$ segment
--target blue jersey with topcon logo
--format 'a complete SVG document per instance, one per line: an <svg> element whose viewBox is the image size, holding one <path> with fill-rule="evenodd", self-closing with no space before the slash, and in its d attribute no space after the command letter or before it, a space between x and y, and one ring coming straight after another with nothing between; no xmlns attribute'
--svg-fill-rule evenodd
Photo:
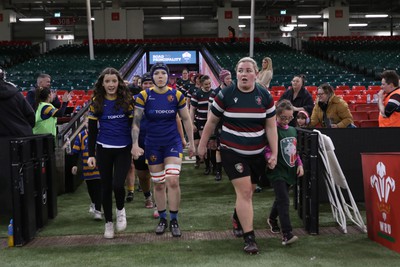
<svg viewBox="0 0 400 267"><path fill-rule="evenodd" d="M129 122L129 118L133 118L133 105L130 105L129 108L128 113L124 113L124 112L121 108L117 109L115 107L115 100L104 99L104 103L103 110L102 114L95 114L93 105L90 105L89 110L88 117L89 119L98 120L99 130L97 139L97 143L102 145L106 147L116 147L114 148L123 147L132 144L131 133L131 126Z"/></svg>
<svg viewBox="0 0 400 267"><path fill-rule="evenodd" d="M135 108L143 109L148 122L147 123L147 130L145 142L145 145L164 145L176 143L181 141L177 128L176 117L178 111L186 106L185 96L179 91L168 88L167 92L160 94L155 91L151 88L140 92L136 98Z"/></svg>

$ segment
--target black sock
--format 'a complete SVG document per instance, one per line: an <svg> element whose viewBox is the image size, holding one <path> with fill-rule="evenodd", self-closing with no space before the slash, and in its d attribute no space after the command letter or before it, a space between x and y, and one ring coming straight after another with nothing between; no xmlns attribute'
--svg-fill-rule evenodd
<svg viewBox="0 0 400 267"><path fill-rule="evenodd" d="M210 160L214 171L215 169L216 171L216 165L217 167L216 160L216 150L210 150Z"/></svg>
<svg viewBox="0 0 400 267"><path fill-rule="evenodd" d="M147 198L151 196L151 191L147 191L149 192L143 192L145 198Z"/></svg>
<svg viewBox="0 0 400 267"><path fill-rule="evenodd" d="M217 172L221 173L222 171L222 163L221 162L217 162L216 165L217 167L216 168Z"/></svg>
<svg viewBox="0 0 400 267"><path fill-rule="evenodd" d="M244 233L243 236L245 240L248 240L249 239L254 241L255 239L255 234L253 229L252 231Z"/></svg>

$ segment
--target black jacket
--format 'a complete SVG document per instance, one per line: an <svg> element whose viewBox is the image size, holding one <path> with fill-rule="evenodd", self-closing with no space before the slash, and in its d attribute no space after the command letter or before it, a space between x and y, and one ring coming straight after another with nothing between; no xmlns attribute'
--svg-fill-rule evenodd
<svg viewBox="0 0 400 267"><path fill-rule="evenodd" d="M35 114L30 104L26 101L24 97L15 86L14 84L5 81L0 78L0 137L21 137L33 135L32 129L35 124Z"/></svg>
<svg viewBox="0 0 400 267"><path fill-rule="evenodd" d="M37 88L32 88L34 89L29 90L26 96L26 99L33 109L34 107L35 109L35 93ZM51 103L55 108L61 108L61 103L57 96L55 97Z"/></svg>

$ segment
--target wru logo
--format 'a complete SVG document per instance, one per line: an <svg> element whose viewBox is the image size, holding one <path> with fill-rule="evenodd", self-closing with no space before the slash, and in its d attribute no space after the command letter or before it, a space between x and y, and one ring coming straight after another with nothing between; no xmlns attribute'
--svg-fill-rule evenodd
<svg viewBox="0 0 400 267"><path fill-rule="evenodd" d="M372 188L376 187L375 188L380 202L382 202L383 199L385 203L387 203L390 191L394 192L395 190L395 180L390 177L386 177L385 179L386 171L386 167L382 162L378 162L377 167L376 165L378 177L376 175L372 175L370 178Z"/></svg>

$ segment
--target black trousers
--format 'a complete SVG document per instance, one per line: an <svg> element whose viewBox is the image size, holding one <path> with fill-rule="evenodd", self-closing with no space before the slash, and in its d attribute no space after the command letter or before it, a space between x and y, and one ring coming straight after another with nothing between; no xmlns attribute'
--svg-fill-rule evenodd
<svg viewBox="0 0 400 267"><path fill-rule="evenodd" d="M100 179L94 179L92 180L85 180L86 183L89 196L90 196L91 202L95 204L95 208L97 211L101 211L101 207L102 203L101 198L102 200L101 181Z"/></svg>
<svg viewBox="0 0 400 267"><path fill-rule="evenodd" d="M96 155L97 163L101 178L102 194L102 202L105 219L106 222L112 222L112 192L113 190L116 203L117 209L121 210L124 206L125 192L125 182L131 163L131 145L123 148L105 148L100 145L97 145Z"/></svg>
<svg viewBox="0 0 400 267"><path fill-rule="evenodd" d="M275 219L279 216L280 226L281 224L281 229L283 234L288 233L292 231L292 227L289 215L289 206L290 202L289 197L289 185L285 181L281 180L277 180L271 183L275 193L275 200L273 204L272 209L268 218Z"/></svg>

